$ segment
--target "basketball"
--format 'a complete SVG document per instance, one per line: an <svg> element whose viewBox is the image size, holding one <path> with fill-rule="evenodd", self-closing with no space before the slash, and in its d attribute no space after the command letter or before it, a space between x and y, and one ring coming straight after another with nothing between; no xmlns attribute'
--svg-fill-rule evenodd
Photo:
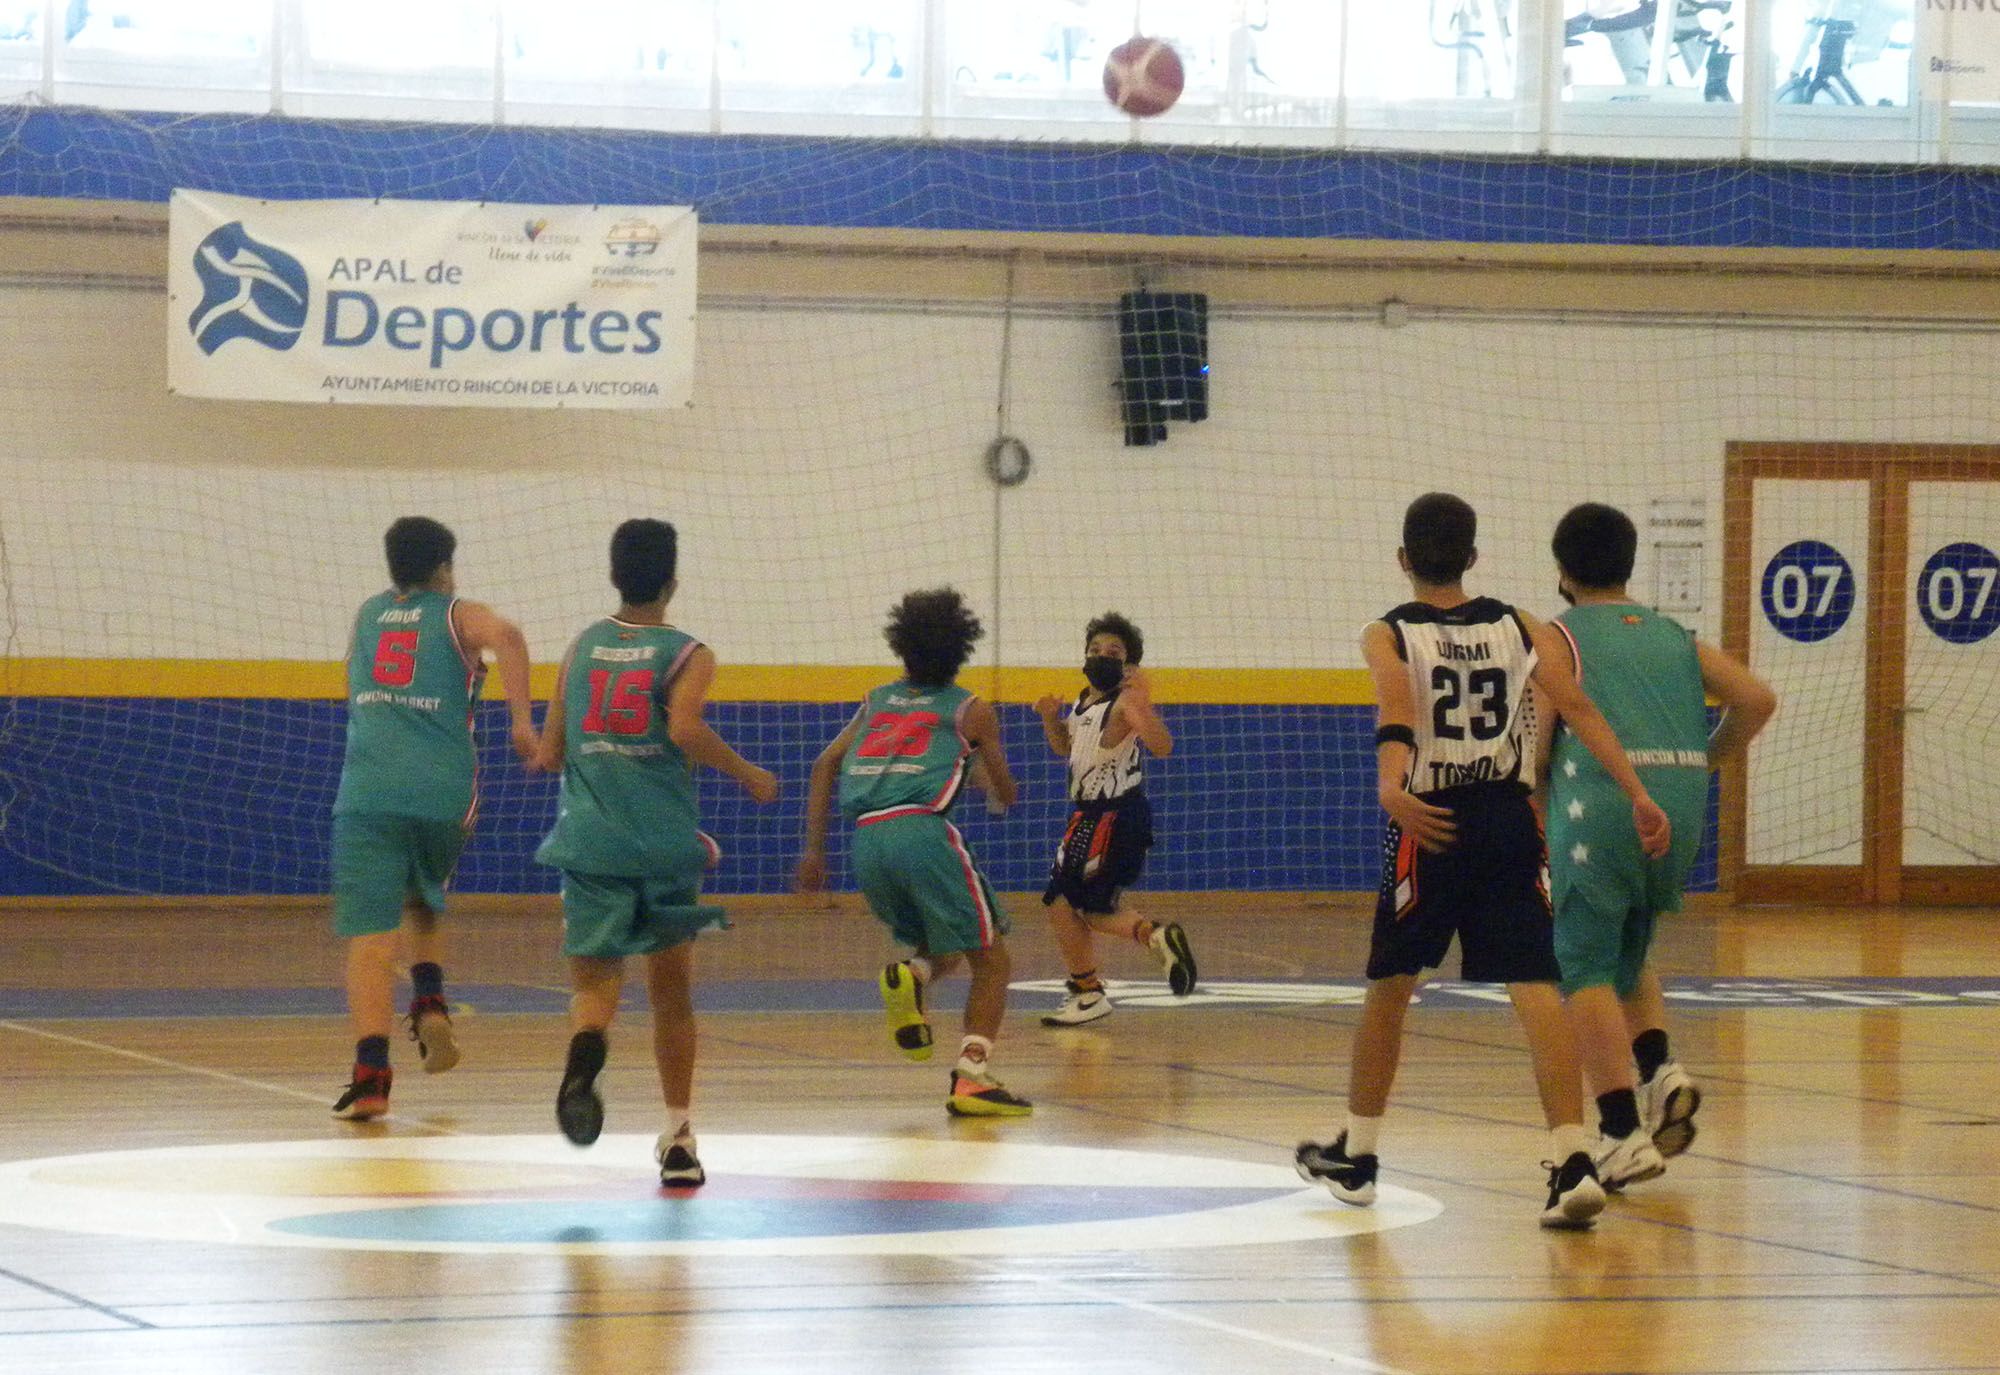
<svg viewBox="0 0 2000 1375"><path fill-rule="evenodd" d="M1103 83L1106 96L1114 105L1134 116L1156 116L1171 108L1181 94L1184 86L1184 69L1180 59L1172 47L1164 41L1138 36L1120 45L1111 52L1105 65Z"/></svg>

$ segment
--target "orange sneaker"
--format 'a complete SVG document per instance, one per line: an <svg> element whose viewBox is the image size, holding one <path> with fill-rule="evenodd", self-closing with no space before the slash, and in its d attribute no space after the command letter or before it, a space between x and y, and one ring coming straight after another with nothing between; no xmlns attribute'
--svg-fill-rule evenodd
<svg viewBox="0 0 2000 1375"><path fill-rule="evenodd" d="M970 1075L960 1068L954 1071L946 1107L949 1115L967 1117L1017 1117L1030 1115L1033 1110L1030 1101L1010 1091L986 1072Z"/></svg>

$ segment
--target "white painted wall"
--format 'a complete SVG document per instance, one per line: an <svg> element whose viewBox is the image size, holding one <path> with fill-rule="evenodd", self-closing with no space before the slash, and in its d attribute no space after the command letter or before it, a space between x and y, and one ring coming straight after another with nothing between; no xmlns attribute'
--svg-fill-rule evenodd
<svg viewBox="0 0 2000 1375"><path fill-rule="evenodd" d="M233 405L168 397L163 372L164 296L132 290L0 286L0 512L21 654L323 659L339 655L352 605L382 584L379 533L396 514L430 512L459 531L461 587L520 617L541 659L609 601L602 554L611 525L628 514L661 514L682 527L684 591L675 616L737 663L881 662L880 613L903 588L953 581L996 623L1006 662L1065 664L1078 656L1082 621L1113 604L1140 620L1156 663L1198 666L1358 666L1358 626L1405 594L1392 562L1403 505L1433 486L1462 491L1481 509L1483 555L1474 583L1544 612L1555 602L1546 538L1560 511L1585 497L1619 502L1641 520L1650 497L1706 496L1712 521L1702 633L1719 634L1721 460L1726 439L1992 441L2000 359L1988 336L1917 332L1421 318L1398 330L1370 320L1218 315L1212 322L1213 418L1152 449L1123 449L1112 387L1117 347L1110 315L1015 320L1011 426L1036 452L1035 476L999 500L1000 604L994 613L995 496L978 463L995 424L1001 321L981 313L710 307L703 312L695 410L654 416Z"/></svg>

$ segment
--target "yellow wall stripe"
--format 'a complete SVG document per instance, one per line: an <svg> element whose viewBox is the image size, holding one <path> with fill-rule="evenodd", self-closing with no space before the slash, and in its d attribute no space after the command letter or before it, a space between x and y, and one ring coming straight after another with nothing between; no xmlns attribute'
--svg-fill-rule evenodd
<svg viewBox="0 0 2000 1375"><path fill-rule="evenodd" d="M0 661L0 696L87 698L110 697L174 699L201 698L328 700L344 695L343 667L336 661L24 658ZM1374 700L1365 669L1197 669L1165 667L1150 671L1158 699L1164 703L1231 705L1368 705ZM890 678L895 670L885 665L759 665L723 663L710 699L735 702L851 702ZM1067 697L1083 685L1077 669L1012 667L995 670L974 665L962 677L965 686L1001 702L1028 703L1046 693ZM545 701L552 692L557 666L536 664L531 681L536 699ZM489 674L486 696L499 698L497 675Z"/></svg>

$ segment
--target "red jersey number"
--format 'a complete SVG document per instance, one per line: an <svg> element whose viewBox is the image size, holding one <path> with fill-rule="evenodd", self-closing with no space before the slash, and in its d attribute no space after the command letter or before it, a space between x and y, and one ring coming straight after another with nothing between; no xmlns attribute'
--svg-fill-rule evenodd
<svg viewBox="0 0 2000 1375"><path fill-rule="evenodd" d="M373 679L380 685L399 688L410 686L414 679L420 632L415 630L393 630L382 632L378 640L373 666Z"/></svg>
<svg viewBox="0 0 2000 1375"><path fill-rule="evenodd" d="M856 751L861 758L915 757L923 755L930 747L932 732L940 723L940 717L934 712L921 711L910 713L879 712L868 722L867 733Z"/></svg>
<svg viewBox="0 0 2000 1375"><path fill-rule="evenodd" d="M590 671L590 701L582 723L586 733L636 735L645 733L653 723L653 689L655 671L651 669L624 670L615 674L606 668Z"/></svg>

